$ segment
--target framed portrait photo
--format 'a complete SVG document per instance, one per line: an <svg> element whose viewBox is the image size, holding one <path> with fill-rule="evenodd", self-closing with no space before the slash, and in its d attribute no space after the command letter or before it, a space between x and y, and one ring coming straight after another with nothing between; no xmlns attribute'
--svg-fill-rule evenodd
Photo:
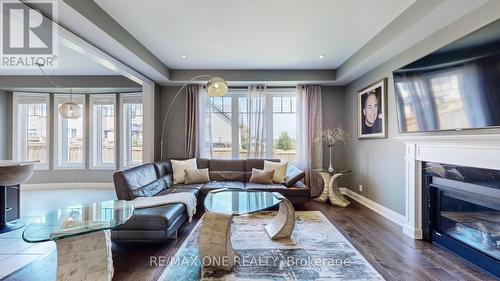
<svg viewBox="0 0 500 281"><path fill-rule="evenodd" d="M358 139L387 138L387 79L385 78L363 89L358 92L358 101L357 105L358 109Z"/></svg>

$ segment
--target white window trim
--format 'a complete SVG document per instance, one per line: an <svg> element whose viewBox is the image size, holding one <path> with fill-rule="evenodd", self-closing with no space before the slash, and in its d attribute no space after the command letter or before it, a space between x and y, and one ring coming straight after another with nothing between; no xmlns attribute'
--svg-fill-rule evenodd
<svg viewBox="0 0 500 281"><path fill-rule="evenodd" d="M27 159L21 159L20 155L19 138L19 114L18 109L19 103L19 99L27 97L42 98L44 99L47 105L46 132L47 133L46 138L47 145L46 152L46 163L36 163L34 166L34 170L49 170L50 164L50 148L51 134L50 125L51 121L50 98L50 94L40 93L35 93L13 92L13 121L12 148L12 159L16 161L21 161Z"/></svg>
<svg viewBox="0 0 500 281"><path fill-rule="evenodd" d="M120 143L119 147L120 155L120 169L127 169L141 165L142 163L135 164L131 165L127 165L125 160L125 156L127 152L127 139L125 127L127 122L126 119L124 107L125 101L128 99L141 98L143 106L143 164L145 162L144 153L144 125L145 121L144 112L145 109L144 104L144 96L140 93L128 93L120 94L119 101L119 121L120 119L119 125Z"/></svg>
<svg viewBox="0 0 500 281"><path fill-rule="evenodd" d="M69 98L69 94L54 94L53 114L54 126L54 143L53 164L54 170L85 170L87 157L85 149L86 149L86 101L85 94L73 94L73 99L83 99L82 106L82 110L83 126L82 131L83 129L83 162L78 164L61 165L60 160L60 153L62 149L59 138L59 122L62 117L59 113L58 108L59 104L57 100L60 98Z"/></svg>
<svg viewBox="0 0 500 281"><path fill-rule="evenodd" d="M266 110L264 114L264 118L266 123L266 158L270 160L273 156L273 97L283 97L296 96L296 88L277 88L275 89L267 89L265 95ZM240 139L239 130L239 97L247 97L248 89L229 89L227 97L231 97L231 116L232 120L231 129L231 143L232 159L239 159L239 143ZM204 151L202 152L202 157L209 157L211 156ZM204 109L200 107L200 112L205 113ZM200 136L204 135L206 132L202 133L200 130ZM200 141L205 142L205 139L200 139ZM204 147L204 145L200 145L200 149ZM272 141L267 141L268 137ZM203 120L207 117L203 116ZM208 102L209 97L206 97ZM289 94L293 92L293 95ZM201 102L204 99L200 99Z"/></svg>
<svg viewBox="0 0 500 281"><path fill-rule="evenodd" d="M116 94L96 94L90 95L89 104L89 118L88 118L90 126L89 129L89 146L88 157L90 165L89 164L89 169L94 170L116 170L117 164L118 139L117 128L117 124L118 112L116 102ZM115 149L114 158L114 163L101 165L96 165L95 152L96 147L97 149L94 128L96 128L94 117L94 102L101 99L111 100L113 101L114 109L114 131L115 129L114 138Z"/></svg>

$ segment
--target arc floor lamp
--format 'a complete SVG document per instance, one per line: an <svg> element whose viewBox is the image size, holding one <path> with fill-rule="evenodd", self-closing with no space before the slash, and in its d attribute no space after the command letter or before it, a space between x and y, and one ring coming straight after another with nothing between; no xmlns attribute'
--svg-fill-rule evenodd
<svg viewBox="0 0 500 281"><path fill-rule="evenodd" d="M189 84L197 79L203 78L207 78L209 79L206 85L209 98L210 97L218 97L226 95L228 91L228 87L227 82L223 79L219 77L215 77L210 75L198 75L188 80L179 90L174 97L170 103L165 116L163 120L160 148L160 160L164 160L163 156L164 150L164 144L165 130L169 114L172 108L174 103L177 98Z"/></svg>

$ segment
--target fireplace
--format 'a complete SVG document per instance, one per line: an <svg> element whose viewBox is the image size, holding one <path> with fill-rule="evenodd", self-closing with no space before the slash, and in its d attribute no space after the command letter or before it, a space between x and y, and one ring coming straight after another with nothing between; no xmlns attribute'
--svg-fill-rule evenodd
<svg viewBox="0 0 500 281"><path fill-rule="evenodd" d="M495 170L429 162L422 162L422 233L423 239L433 242L457 254L496 276L500 278L500 170Z"/></svg>

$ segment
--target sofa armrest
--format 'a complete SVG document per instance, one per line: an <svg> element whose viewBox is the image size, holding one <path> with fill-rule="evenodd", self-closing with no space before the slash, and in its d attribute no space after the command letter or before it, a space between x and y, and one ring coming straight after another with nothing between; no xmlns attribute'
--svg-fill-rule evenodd
<svg viewBox="0 0 500 281"><path fill-rule="evenodd" d="M118 200L130 200L129 191L129 187L128 183L125 178L123 171L118 171L113 174L113 177L116 195Z"/></svg>
<svg viewBox="0 0 500 281"><path fill-rule="evenodd" d="M133 200L134 199L138 197L148 197L153 196L157 194L166 188L165 181L162 177L144 186L130 191L129 197Z"/></svg>
<svg viewBox="0 0 500 281"><path fill-rule="evenodd" d="M295 186L294 185L305 177L305 173L301 170L296 167L297 166L292 165L288 165L285 180L284 185L287 187Z"/></svg>

